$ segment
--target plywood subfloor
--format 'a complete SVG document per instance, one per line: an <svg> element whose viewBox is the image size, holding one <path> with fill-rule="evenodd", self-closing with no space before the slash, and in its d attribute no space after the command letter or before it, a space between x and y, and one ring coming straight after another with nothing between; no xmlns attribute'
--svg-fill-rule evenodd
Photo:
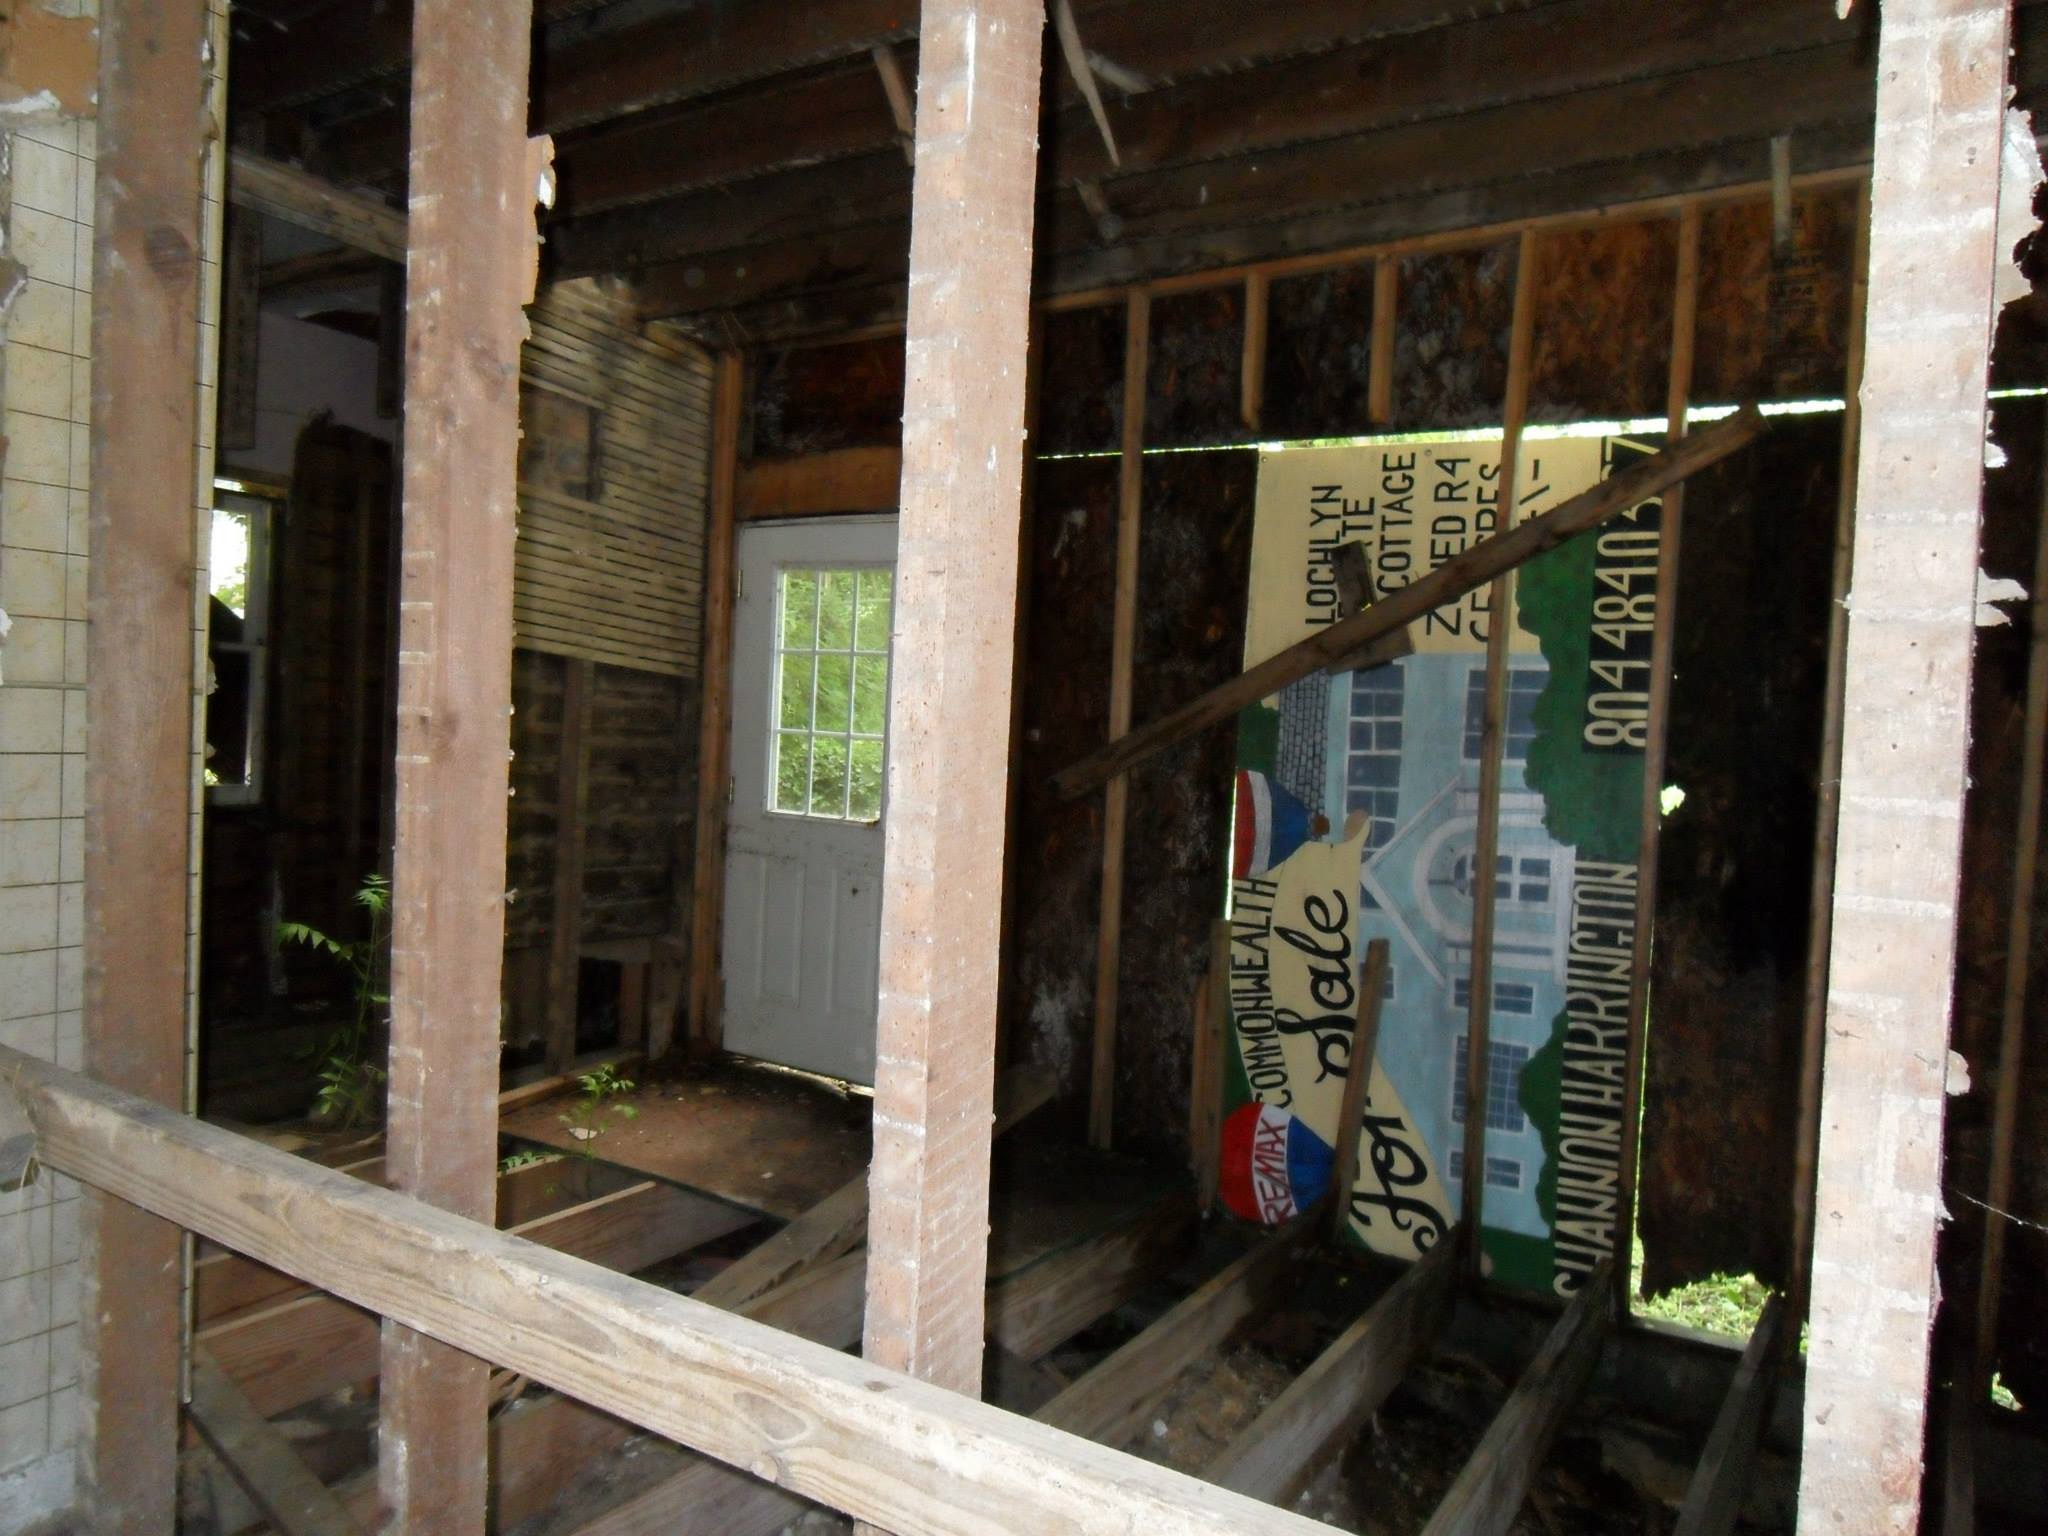
<svg viewBox="0 0 2048 1536"><path fill-rule="evenodd" d="M869 1161L868 1102L792 1075L721 1061L690 1065L658 1079L640 1081L634 1092L609 1102L634 1108L631 1119L602 1110L591 1122L602 1130L590 1141L574 1137L564 1116L573 1113L574 1096L552 1098L503 1116L501 1134L594 1158L711 1195L780 1220L789 1220L861 1173Z"/></svg>

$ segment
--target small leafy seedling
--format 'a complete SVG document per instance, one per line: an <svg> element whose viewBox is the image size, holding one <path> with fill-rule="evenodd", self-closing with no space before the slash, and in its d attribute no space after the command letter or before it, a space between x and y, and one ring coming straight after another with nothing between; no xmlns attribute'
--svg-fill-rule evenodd
<svg viewBox="0 0 2048 1536"><path fill-rule="evenodd" d="M277 945L297 944L330 954L349 971L354 995L354 1016L337 1026L320 1046L319 1090L314 1103L314 1115L349 1129L377 1118L386 1073L375 1059L376 1027L390 1000L383 983L390 937L390 885L384 875L369 874L354 894L355 903L367 913L367 933L356 940L338 940L302 922L279 922L276 932Z"/></svg>
<svg viewBox="0 0 2048 1536"><path fill-rule="evenodd" d="M637 1106L615 1101L632 1092L636 1085L607 1063L578 1076L579 1096L571 1110L558 1117L573 1139L581 1144L576 1150L584 1157L595 1157L591 1146L609 1126L607 1115L629 1120L637 1116Z"/></svg>

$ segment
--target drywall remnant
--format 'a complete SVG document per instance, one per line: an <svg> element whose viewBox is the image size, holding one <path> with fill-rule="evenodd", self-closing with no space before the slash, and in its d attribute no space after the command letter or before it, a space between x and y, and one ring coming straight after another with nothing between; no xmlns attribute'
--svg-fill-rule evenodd
<svg viewBox="0 0 2048 1536"><path fill-rule="evenodd" d="M2010 622L2009 615L1993 605L2000 603L2025 601L2028 597L2027 589L2018 581L2008 577L1993 577L1980 568L1977 579L1975 621L1977 627L1986 628L2003 626Z"/></svg>
<svg viewBox="0 0 2048 1536"><path fill-rule="evenodd" d="M0 0L0 122L69 116L91 116L95 113L98 72L98 22L92 15L62 14L45 0Z"/></svg>

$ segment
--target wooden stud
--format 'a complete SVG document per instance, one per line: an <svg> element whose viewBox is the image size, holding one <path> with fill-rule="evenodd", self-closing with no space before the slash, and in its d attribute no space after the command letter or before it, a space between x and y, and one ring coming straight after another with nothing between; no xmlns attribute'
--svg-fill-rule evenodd
<svg viewBox="0 0 2048 1536"><path fill-rule="evenodd" d="M698 1300L734 1311L776 1286L836 1258L865 1242L867 1236L869 1175L864 1172L749 1251L694 1293ZM1058 1086L1048 1074L1033 1068L1017 1068L1007 1073L997 1087L994 1135L1001 1135L1050 1099Z"/></svg>
<svg viewBox="0 0 2048 1536"><path fill-rule="evenodd" d="M1148 1406L1193 1362L1231 1336L1239 1326L1262 1311L1296 1257L1315 1242L1322 1230L1318 1211L1312 1211L1257 1239L1253 1246L1037 1411L1039 1421L1105 1444L1119 1444L1137 1426Z"/></svg>
<svg viewBox="0 0 2048 1536"><path fill-rule="evenodd" d="M1602 1262L1575 1295L1425 1528L1423 1536L1505 1536L1513 1524L1543 1458L1597 1363L1612 1322L1613 1284Z"/></svg>
<svg viewBox="0 0 2048 1536"><path fill-rule="evenodd" d="M1269 321L1269 283L1262 269L1252 268L1244 276L1243 329L1240 394L1242 423L1249 431L1258 432L1262 426L1267 364Z"/></svg>
<svg viewBox="0 0 2048 1536"><path fill-rule="evenodd" d="M1072 799L1126 772L1156 753L1237 714L1239 710L1420 617L1481 587L1494 577L1651 497L1746 446L1767 428L1760 413L1752 403L1710 427L1575 496L1556 508L1496 533L1347 620L1335 623L1146 725L1138 727L1051 777L1050 786L1061 799Z"/></svg>
<svg viewBox="0 0 2048 1536"><path fill-rule="evenodd" d="M1856 498L1862 415L1861 399L1870 252L1870 190L1867 181L1859 187L1850 296L1837 512L1831 567L1821 739L1817 768L1817 807L1812 875L1809 891L1809 933L1803 989L1797 1123L1794 1146L1791 1263L1786 1296L1794 1319L1803 1322L1807 1314L1813 1243L1829 964L1840 801L1849 595L1853 572Z"/></svg>
<svg viewBox="0 0 2048 1536"><path fill-rule="evenodd" d="M1633 1253L1641 1093L1650 991L1652 945L1658 886L1658 861L1680 567L1685 487L1681 484L1664 493L1661 510L1639 820L1634 952L1631 960L1626 1063L1621 1113L1614 1251L1618 1257ZM1677 260L1672 309L1672 348L1667 380L1667 443L1685 437L1694 362L1702 219L1697 208L1689 205L1680 212L1677 230ZM1627 1317L1631 1302L1631 1264L1617 1261L1614 1268L1620 1314Z"/></svg>
<svg viewBox="0 0 2048 1536"><path fill-rule="evenodd" d="M548 959L546 1070L553 1074L567 1073L575 1057L583 912L584 862L590 745L591 698L594 682L594 663L581 657L565 657L555 805L555 865Z"/></svg>
<svg viewBox="0 0 2048 1536"><path fill-rule="evenodd" d="M1054 1253L989 1285L987 1299L987 1336L1027 1359L1038 1359L1138 1293L1183 1256L1192 1225L1192 1205L1184 1190L1173 1190L1121 1226Z"/></svg>
<svg viewBox="0 0 2048 1536"><path fill-rule="evenodd" d="M906 163L914 164L914 103L909 86L893 45L881 44L871 49L871 56L883 87Z"/></svg>
<svg viewBox="0 0 2048 1536"><path fill-rule="evenodd" d="M1229 923L1221 918L1212 925L1209 963L1195 1001L1190 1102L1190 1159L1197 1192L1197 1209L1206 1217L1215 1204L1220 1175L1222 1105L1226 1060L1230 1048Z"/></svg>
<svg viewBox="0 0 2048 1536"><path fill-rule="evenodd" d="M1490 1049L1489 1032L1496 911L1501 787L1505 766L1508 663L1513 620L1513 571L1496 576L1489 592L1477 823L1473 853L1474 881L1469 968L1461 1217L1468 1273L1479 1276L1483 1257L1483 1205ZM1518 520L1518 450L1526 411L1534 324L1534 295L1539 235L1526 231L1519 244L1497 493L1497 527L1510 530Z"/></svg>
<svg viewBox="0 0 2048 1536"><path fill-rule="evenodd" d="M1390 960L1390 943L1382 937L1369 941L1361 978L1361 989L1340 1104L1333 1164L1338 1182L1329 1213L1329 1233L1333 1241L1341 1238L1349 1223L1352 1191L1356 1183L1364 1111L1368 1098Z"/></svg>
<svg viewBox="0 0 2048 1536"><path fill-rule="evenodd" d="M707 522L697 810L691 902L689 1040L698 1055L716 1050L722 1039L721 945L726 834L731 780L731 733L733 670L733 620L736 576L735 531L738 447L746 389L743 358L735 352L718 356L713 393L713 430Z"/></svg>
<svg viewBox="0 0 2048 1536"><path fill-rule="evenodd" d="M1368 416L1372 425L1383 426L1393 421L1395 344L1398 330L1398 259L1383 254L1374 261L1373 307L1368 390Z"/></svg>
<svg viewBox="0 0 2048 1536"><path fill-rule="evenodd" d="M403 265L407 247L406 214L369 195L344 189L296 167L239 147L229 154L229 198L234 204L331 238L348 247Z"/></svg>
<svg viewBox="0 0 2048 1536"><path fill-rule="evenodd" d="M203 1349L194 1349L190 1416L202 1439L281 1536L359 1536L359 1529L337 1498L309 1469L283 1432L269 1422Z"/></svg>
<svg viewBox="0 0 2048 1536"><path fill-rule="evenodd" d="M85 1068L100 1081L170 1106L186 1102L187 911L193 803L194 527L204 154L206 8L196 0L118 0L100 12L99 159L94 224L89 526L83 963ZM88 1192L81 1214L80 1493L86 1528L103 1533L169 1531L174 1523L183 1244L176 1228L144 1210Z"/></svg>
<svg viewBox="0 0 2048 1536"><path fill-rule="evenodd" d="M1144 420L1148 388L1150 300L1141 290L1127 299L1108 735L1113 741L1130 730L1137 619L1137 590L1142 541ZM1089 1107L1089 1142L1098 1149L1107 1149L1112 1143L1117 1026L1119 1009L1123 880L1128 811L1128 783L1120 777L1107 786L1102 826L1104 839Z"/></svg>
<svg viewBox="0 0 2048 1536"><path fill-rule="evenodd" d="M1039 0L925 0L921 20L895 645L891 671L885 885L881 924L865 1357L958 1392L977 1390L981 1371L999 957L1021 497L1026 360L1043 13Z"/></svg>
<svg viewBox="0 0 2048 1536"><path fill-rule="evenodd" d="M478 9L461 0L417 0L407 263L406 400L434 404L406 415L398 656L397 790L392 919L387 1165L395 1188L473 1220L493 1218L507 815L518 412L517 373L539 253L532 212L543 160L525 138L531 0ZM392 1534L482 1532L486 1516L488 1369L482 1360L399 1324L385 1325L380 1376L380 1496Z"/></svg>
<svg viewBox="0 0 2048 1536"><path fill-rule="evenodd" d="M1456 1290L1458 1245L1448 1239L1420 1258L1234 1439L1205 1474L1220 1486L1281 1506L1289 1505L1321 1467L1340 1454L1361 1425L1394 1391L1415 1359L1427 1352L1449 1312Z"/></svg>
<svg viewBox="0 0 2048 1536"><path fill-rule="evenodd" d="M1121 158L1096 78L1074 15L1072 0L1051 0L1051 16L1062 55L1074 84L1084 99L1096 126L1111 167L1121 166Z"/></svg>
<svg viewBox="0 0 2048 1536"><path fill-rule="evenodd" d="M1770 1297L1756 1324L1681 1506L1672 1536L1729 1536L1749 1488L1787 1350L1786 1330L1789 1314L1782 1295Z"/></svg>
<svg viewBox="0 0 2048 1536"><path fill-rule="evenodd" d="M1163 1536L1309 1536L1324 1526L972 1401L969 1397L545 1249L398 1193L374 1188L0 1046L0 1095L16 1094L28 1110L49 1166L462 1350L481 1354L593 1406L904 1536L975 1536L994 1526L1084 1532L1144 1530Z"/></svg>
<svg viewBox="0 0 2048 1536"><path fill-rule="evenodd" d="M738 473L735 516L741 521L825 514L895 511L901 492L902 458L900 447L887 446L844 449L783 459L753 461Z"/></svg>
<svg viewBox="0 0 2048 1536"><path fill-rule="evenodd" d="M1800 1528L1897 1536L1919 1529L1931 1325L1937 1303L1935 1249L1946 1197L1942 1161L1975 625L1988 369L1997 273L2010 251L1997 232L2012 15L2009 0L1891 0L1880 19L1866 340L1844 705L1816 1208L1801 1469Z"/></svg>

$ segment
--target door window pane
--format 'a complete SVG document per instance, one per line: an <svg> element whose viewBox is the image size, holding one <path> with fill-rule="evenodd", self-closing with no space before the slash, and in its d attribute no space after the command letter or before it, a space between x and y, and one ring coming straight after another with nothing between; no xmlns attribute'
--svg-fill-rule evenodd
<svg viewBox="0 0 2048 1536"><path fill-rule="evenodd" d="M881 817L884 776L890 634L893 617L893 572L875 568L806 569L779 572L774 715L778 725L771 760L769 806L775 811L821 819L873 822Z"/></svg>

